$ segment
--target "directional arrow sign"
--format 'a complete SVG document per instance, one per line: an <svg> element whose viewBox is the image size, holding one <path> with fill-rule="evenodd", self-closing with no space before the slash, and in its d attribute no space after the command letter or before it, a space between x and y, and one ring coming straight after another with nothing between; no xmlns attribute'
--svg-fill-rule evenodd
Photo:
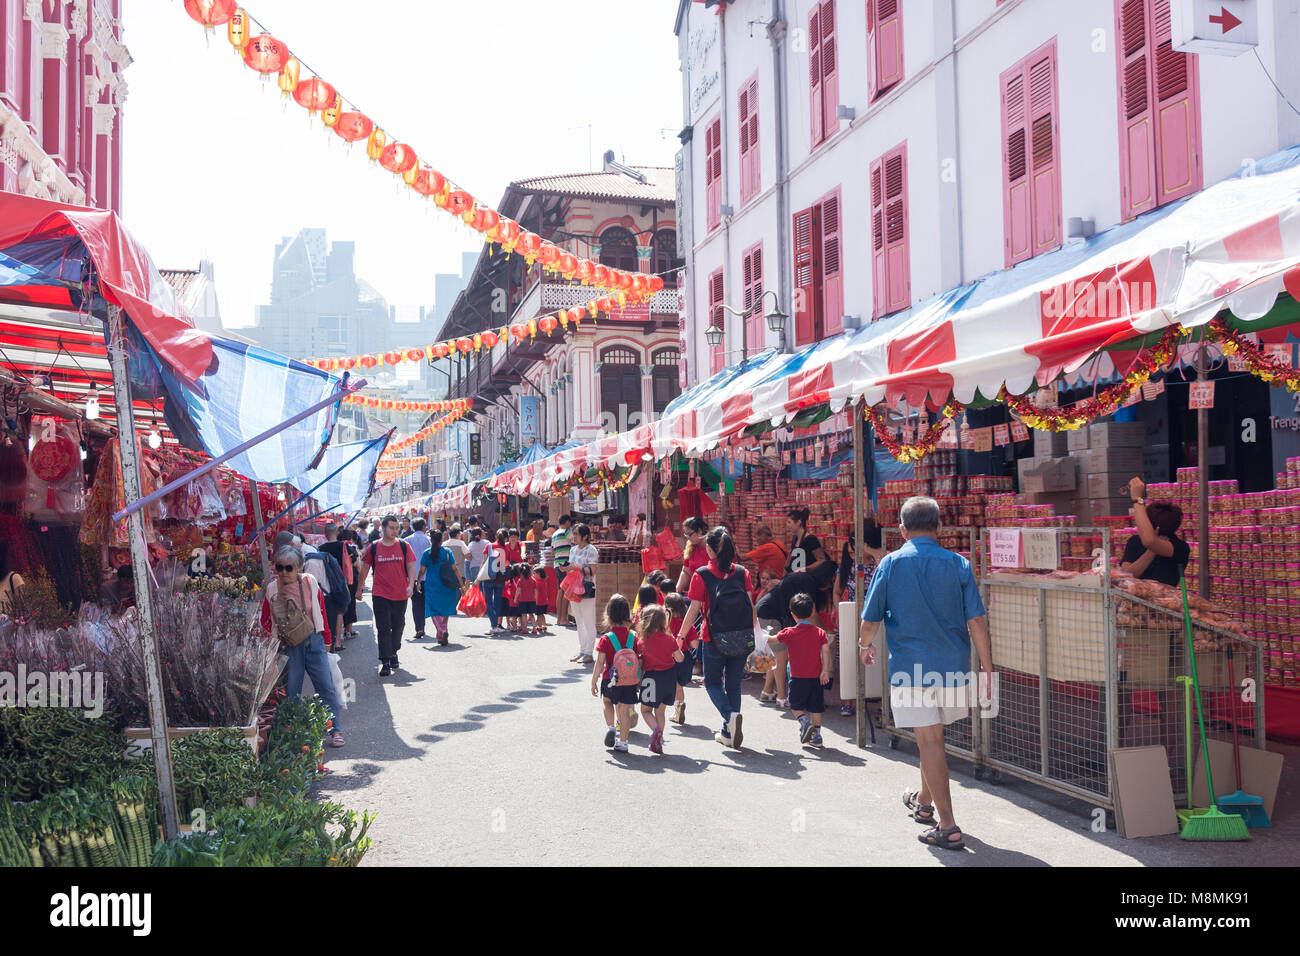
<svg viewBox="0 0 1300 956"><path fill-rule="evenodd" d="M1224 7L1221 7L1219 14L1209 16L1209 22L1219 24L1224 35L1236 27L1241 25L1243 22Z"/></svg>
<svg viewBox="0 0 1300 956"><path fill-rule="evenodd" d="M1236 56L1258 45L1258 6L1250 0L1170 0L1172 36L1172 45L1176 52Z"/></svg>

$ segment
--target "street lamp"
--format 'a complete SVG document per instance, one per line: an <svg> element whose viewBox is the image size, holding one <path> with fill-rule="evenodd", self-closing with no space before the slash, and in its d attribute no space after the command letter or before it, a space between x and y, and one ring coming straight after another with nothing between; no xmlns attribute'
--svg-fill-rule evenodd
<svg viewBox="0 0 1300 956"><path fill-rule="evenodd" d="M765 316L767 327L779 335L781 351L785 349L784 332L789 315L781 310L777 293L773 290L766 290L755 305L761 305L768 295L773 296L774 305ZM725 333L725 326L712 324L712 319L704 334L709 346L715 348L722 344ZM742 347L742 362L748 359L747 326L743 322L741 327ZM724 303L718 303L715 309L723 309L743 319L747 316L747 312L738 310Z"/></svg>

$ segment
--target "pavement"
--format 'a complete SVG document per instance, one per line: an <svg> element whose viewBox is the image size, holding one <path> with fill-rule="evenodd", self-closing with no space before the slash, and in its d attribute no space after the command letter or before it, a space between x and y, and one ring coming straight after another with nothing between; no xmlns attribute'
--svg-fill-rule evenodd
<svg viewBox="0 0 1300 956"><path fill-rule="evenodd" d="M687 724L669 724L663 757L650 753L644 723L631 732L631 752L621 755L602 746L605 728L598 701L590 696L590 671L567 662L577 649L576 630L551 626L551 636L489 638L487 620L452 619L450 645L413 640L409 617L397 675L380 679L369 606L359 604L358 636L341 652L343 676L355 680L355 698L342 717L346 746L326 753L330 773L317 786L318 795L354 809L378 811L365 865L598 865L629 856L646 865L704 865L1103 866L1292 865L1300 848L1300 750L1277 746L1288 755L1271 830L1256 830L1248 843L1190 843L1173 836L1126 841L1113 831L1095 832L1092 806L1014 778L976 780L973 765L950 759L955 814L969 847L964 853L923 846L901 802L902 793L920 786L916 749L908 740L891 749L888 735L877 729L877 743L860 749L854 742L854 719L827 711L821 751L800 745L794 719L757 699L762 680L744 681L744 749L725 749L712 738L721 721L700 685L686 689Z"/></svg>

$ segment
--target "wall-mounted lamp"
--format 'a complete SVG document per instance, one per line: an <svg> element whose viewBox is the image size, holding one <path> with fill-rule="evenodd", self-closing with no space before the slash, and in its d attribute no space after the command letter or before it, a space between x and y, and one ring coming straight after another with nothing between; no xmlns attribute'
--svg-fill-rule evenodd
<svg viewBox="0 0 1300 956"><path fill-rule="evenodd" d="M1095 233L1095 222L1094 218L1072 217L1067 218L1067 238L1089 238Z"/></svg>
<svg viewBox="0 0 1300 956"><path fill-rule="evenodd" d="M841 104L836 106L836 113L837 119L842 119L850 121L854 120L856 116L856 111L854 107Z"/></svg>

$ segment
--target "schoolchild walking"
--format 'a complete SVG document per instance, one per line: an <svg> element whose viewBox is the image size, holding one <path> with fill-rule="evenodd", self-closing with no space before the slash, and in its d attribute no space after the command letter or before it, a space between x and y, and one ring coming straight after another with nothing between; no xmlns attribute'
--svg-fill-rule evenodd
<svg viewBox="0 0 1300 956"><path fill-rule="evenodd" d="M591 695L601 697L606 726L605 745L625 754L628 750L628 736L636 717L634 709L639 697L641 674L641 643L632 630L631 609L627 600L620 594L614 594L607 604L604 623L606 632L597 642L591 684Z"/></svg>

